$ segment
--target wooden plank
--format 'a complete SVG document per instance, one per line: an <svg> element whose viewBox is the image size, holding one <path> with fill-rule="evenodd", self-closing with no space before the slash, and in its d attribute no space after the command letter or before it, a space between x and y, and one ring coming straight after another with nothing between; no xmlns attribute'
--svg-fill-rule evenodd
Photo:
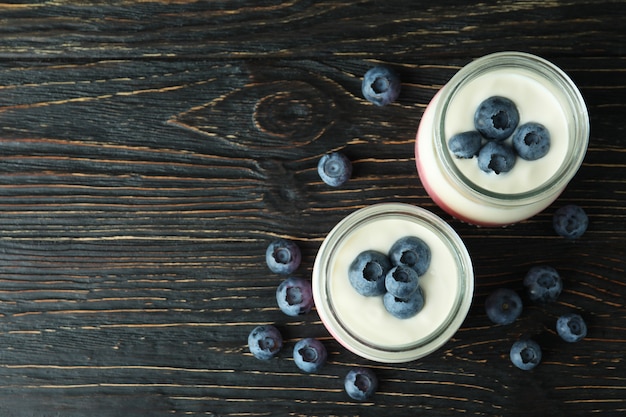
<svg viewBox="0 0 626 417"><path fill-rule="evenodd" d="M122 59L162 58L167 59L194 58L322 57L336 56L379 59L385 57L403 60L431 56L452 56L463 59L502 49L540 51L545 54L577 57L582 55L603 56L619 56L625 37L622 27L623 2L574 0L563 2L528 1L522 3L511 0L493 3L446 1L423 5L398 0L357 2L268 1L261 4L254 1L175 1L134 2L118 0L109 2L48 2L19 5L4 4L0 10L5 26L0 37L0 58L30 57L34 59L79 58Z"/></svg>
<svg viewBox="0 0 626 417"><path fill-rule="evenodd" d="M626 341L625 266L624 93L623 2L500 2L496 5L447 1L420 7L408 2L116 2L59 2L0 5L0 287L0 415L7 416L300 415L304 416L455 415L621 415L625 409L624 345ZM589 151L579 173L555 205L531 220L503 229L475 228L448 217L427 197L416 173L413 151L415 133L425 106L440 87L468 60L498 49L524 49L550 58L574 78L588 103L593 128ZM315 312L295 319L283 315L275 305L274 292L281 278L265 268L266 245L277 236L295 239L304 251L299 276L309 277L317 250L328 231L348 213L370 204L394 201L420 205L446 218L467 243L477 271L475 299L467 320L449 343L427 358L401 365L376 364L354 356L330 337ZM552 264L562 273L566 288L555 305L527 304L522 317L511 326L493 326L481 307L490 290L506 285L523 293L521 279L531 265ZM397 104L376 109L360 96L361 76L373 63L388 62L400 71L404 87ZM581 204L591 216L590 227L584 238L572 243L555 236L550 226L553 209L567 203ZM276 323L286 339L285 348L274 361L258 361L247 352L247 333L258 323ZM343 188L330 189L316 176L317 159L330 150L346 151L354 163L354 177ZM329 349L329 362L318 375L305 375L294 366L290 350L301 337L319 337ZM359 404L342 391L342 377L355 365L373 366L382 383L373 401ZM512 367L507 356L511 343L522 334L534 334L544 348L544 363L527 374ZM553 326L559 313L582 311L591 329L588 338L577 345L560 342Z"/></svg>

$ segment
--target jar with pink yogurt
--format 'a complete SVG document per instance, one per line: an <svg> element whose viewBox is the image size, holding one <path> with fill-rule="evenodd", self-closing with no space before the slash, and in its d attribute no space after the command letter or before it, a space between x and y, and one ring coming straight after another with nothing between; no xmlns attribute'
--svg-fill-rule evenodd
<svg viewBox="0 0 626 417"><path fill-rule="evenodd" d="M466 65L436 94L424 112L416 137L415 154L418 173L425 190L441 208L460 220L480 226L502 226L528 219L545 209L560 195L582 164L587 148L590 130L588 112L582 95L571 79L558 67L546 60L530 54L518 52L501 52L485 56ZM513 101L519 113L519 124L534 122L543 124L550 133L550 149L544 157L533 161L517 158L512 171L498 174L481 171L475 157L470 159L456 158L447 147L450 136L474 129L474 110L486 99L493 96L503 96Z"/></svg>

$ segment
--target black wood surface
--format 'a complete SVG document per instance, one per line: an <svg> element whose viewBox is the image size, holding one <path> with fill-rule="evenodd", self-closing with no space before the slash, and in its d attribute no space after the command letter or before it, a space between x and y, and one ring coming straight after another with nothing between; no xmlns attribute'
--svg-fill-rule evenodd
<svg viewBox="0 0 626 417"><path fill-rule="evenodd" d="M419 415L516 416L623 415L626 411L626 275L626 128L626 2L622 1L290 1L41 1L0 4L0 411L2 416L381 416ZM500 50L520 50L541 55L563 68L578 84L588 104L592 128L589 151L579 173L555 204L534 218L507 228L476 228L450 218L429 200L417 176L413 152L415 132L428 101L459 68L476 57ZM403 202L425 207L446 219L466 242L475 263L476 289L472 310L458 333L442 348L426 358L401 365L374 364L349 353L328 335L315 310L300 318L286 317L275 305L274 291L281 279L265 267L264 248L276 237L292 238L303 248L303 263L296 275L309 278L316 252L328 231L350 211L378 202ZM527 302L523 315L511 326L491 325L482 308L488 292L503 285L523 292L521 277L535 264L549 264L560 270L566 286L557 303L541 306ZM401 73L403 90L398 102L382 109L363 100L359 87L365 70L384 61ZM247 333L259 323L277 324L285 338L285 350L273 361L256 361L247 350ZM553 211L568 202L583 206L592 220L584 238L573 242L557 237L550 226ZM302 374L291 360L291 347L301 337L319 337L329 349L329 363L317 374ZM321 183L316 171L317 159L330 150L343 150L354 163L353 179L336 190ZM373 401L358 404L343 393L343 376L353 365L373 367L381 382ZM524 333L535 336L544 349L544 362L531 373L515 369L507 358L510 344ZM579 311L589 323L589 337L577 344L562 343L553 329L556 316L567 311Z"/></svg>

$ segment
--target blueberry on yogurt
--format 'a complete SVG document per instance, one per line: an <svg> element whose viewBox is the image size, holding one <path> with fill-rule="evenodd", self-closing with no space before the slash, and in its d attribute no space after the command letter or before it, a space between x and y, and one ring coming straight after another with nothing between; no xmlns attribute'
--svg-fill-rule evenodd
<svg viewBox="0 0 626 417"><path fill-rule="evenodd" d="M276 291L276 297L277 303L282 312L289 316L296 316L308 313L314 305L311 283L307 280L295 277L289 277L280 283Z"/></svg>
<svg viewBox="0 0 626 417"><path fill-rule="evenodd" d="M519 113L514 102L506 97L496 96L492 96L482 102L476 110L474 117L474 126L485 138L492 140L501 141L511 136L519 122Z"/></svg>
<svg viewBox="0 0 626 417"><path fill-rule="evenodd" d="M386 310L393 316L399 319L408 319L420 312L424 305L424 296L421 287L417 287L415 291L406 298L400 298L395 296L389 292L385 293L383 297L383 304Z"/></svg>
<svg viewBox="0 0 626 417"><path fill-rule="evenodd" d="M395 297L406 299L418 289L418 284L419 278L417 272L409 266L403 265L394 266L386 275L385 280L385 285L386 291Z"/></svg>
<svg viewBox="0 0 626 417"><path fill-rule="evenodd" d="M391 268L391 264L387 256L383 253L372 250L367 250L359 254L352 262L349 267L348 274L349 281L355 290L360 294L364 296L377 296L386 293L385 284L385 278L387 273Z"/></svg>
<svg viewBox="0 0 626 417"><path fill-rule="evenodd" d="M487 173L492 173L499 174L508 172L512 169L516 162L516 154L512 147L505 143L501 143L494 141L488 141L480 150L478 156L478 165L481 170Z"/></svg>
<svg viewBox="0 0 626 417"><path fill-rule="evenodd" d="M477 131L468 131L453 135L449 140L448 145L449 149L456 158L469 159L477 155L482 145L483 136Z"/></svg>
<svg viewBox="0 0 626 417"><path fill-rule="evenodd" d="M420 238L413 236L407 236L398 240L394 243L389 251L389 257L393 266L404 265L410 267L416 271L419 276L423 275L430 266L431 258L431 252L429 246Z"/></svg>
<svg viewBox="0 0 626 417"><path fill-rule="evenodd" d="M518 127L514 133L512 138L513 146L518 156L525 160L533 161L541 158L547 154L550 148L550 133L541 123L529 122Z"/></svg>

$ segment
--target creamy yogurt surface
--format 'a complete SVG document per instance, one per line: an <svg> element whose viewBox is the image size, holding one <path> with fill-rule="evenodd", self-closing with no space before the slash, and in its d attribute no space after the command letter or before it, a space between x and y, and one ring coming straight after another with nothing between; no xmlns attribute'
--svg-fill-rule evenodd
<svg viewBox="0 0 626 417"><path fill-rule="evenodd" d="M390 348L410 345L428 337L447 322L459 295L459 272L455 255L442 239L428 227L408 219L382 218L362 225L347 236L337 249L331 261L328 285L332 308L338 319L353 335L369 344ZM387 312L383 305L382 296L366 297L357 293L350 283L348 277L349 266L359 253L366 250L376 250L386 254L395 241L406 236L415 236L421 238L431 249L432 257L429 270L419 278L425 301L423 309L416 315L408 319L397 319Z"/></svg>
<svg viewBox="0 0 626 417"><path fill-rule="evenodd" d="M481 188L498 193L523 193L539 187L551 178L560 168L567 154L569 133L567 118L557 97L562 95L545 81L528 71L520 69L502 69L488 72L472 80L457 91L447 110L444 128L445 137L449 138L455 134L474 130L474 113L482 101L492 96L502 96L514 101L520 114L520 125L529 122L537 122L543 124L548 130L551 136L550 150L544 157L534 161L527 161L518 157L512 170L506 173L497 174L484 172L478 167L476 157L469 159L460 159L452 156L455 164L463 175ZM511 143L510 137L506 142Z"/></svg>

